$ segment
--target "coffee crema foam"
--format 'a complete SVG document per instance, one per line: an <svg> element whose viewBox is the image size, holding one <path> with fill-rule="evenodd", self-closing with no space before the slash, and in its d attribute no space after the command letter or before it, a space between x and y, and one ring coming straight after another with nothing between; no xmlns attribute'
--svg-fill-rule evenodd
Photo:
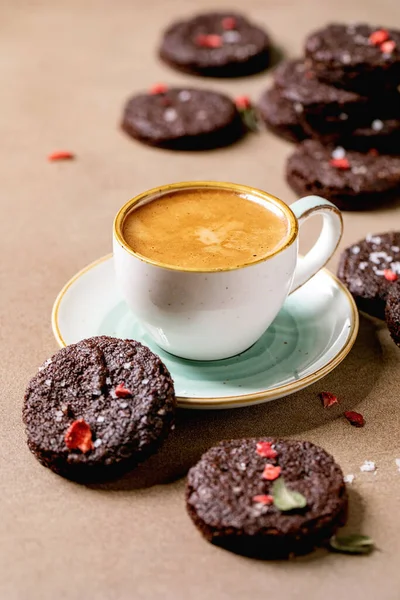
<svg viewBox="0 0 400 600"><path fill-rule="evenodd" d="M200 188L174 191L131 211L126 217L123 224L123 237L132 250L145 258L173 267L207 270L235 268L258 261L275 250L288 235L288 221L282 210L272 205L259 204L232 191L217 188L213 189L204 189Z"/></svg>

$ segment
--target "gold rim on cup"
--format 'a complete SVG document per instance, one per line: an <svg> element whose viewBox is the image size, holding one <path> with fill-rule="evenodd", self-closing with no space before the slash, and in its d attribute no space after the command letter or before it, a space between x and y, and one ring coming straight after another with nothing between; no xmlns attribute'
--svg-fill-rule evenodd
<svg viewBox="0 0 400 600"><path fill-rule="evenodd" d="M118 212L114 220L113 229L114 235L119 244L130 254L142 261L168 270L187 272L210 273L236 270L261 263L269 259L287 248L296 240L298 233L298 222L294 214L288 205L278 198L264 191L244 185L224 182L202 181L194 181L169 184L151 189L136 196L128 201ZM231 191L238 194L246 194L254 197L278 207L286 216L289 226L289 231L286 237L280 245L275 249L256 261L249 262L238 266L211 269L185 268L166 264L146 257L134 251L125 241L123 235L123 224L126 217L136 205L140 203L148 197L154 196L154 199L165 194L177 191L182 191L186 189L199 189L208 189L215 188L221 190Z"/></svg>

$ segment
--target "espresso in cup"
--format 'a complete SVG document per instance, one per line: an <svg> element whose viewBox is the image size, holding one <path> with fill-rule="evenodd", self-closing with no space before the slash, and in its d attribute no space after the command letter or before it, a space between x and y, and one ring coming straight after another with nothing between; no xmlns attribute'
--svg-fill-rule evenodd
<svg viewBox="0 0 400 600"><path fill-rule="evenodd" d="M256 342L273 321L288 295L302 285L323 267L335 250L341 237L342 223L339 210L328 201L316 196L300 199L289 208L284 202L264 191L238 184L217 182L182 182L154 188L131 199L117 213L114 223L113 247L116 282L124 298L150 338L167 352L191 360L217 360L233 356L247 349ZM302 222L316 214L323 217L323 229L315 245L302 260L298 262L298 231Z"/></svg>
<svg viewBox="0 0 400 600"><path fill-rule="evenodd" d="M235 268L257 262L273 252L285 241L289 234L288 220L283 211L275 205L258 202L255 198L226 189L199 189L176 190L160 198L138 207L127 215L123 224L123 237L130 248L136 253L155 262L174 267L180 267L186 269L212 270Z"/></svg>

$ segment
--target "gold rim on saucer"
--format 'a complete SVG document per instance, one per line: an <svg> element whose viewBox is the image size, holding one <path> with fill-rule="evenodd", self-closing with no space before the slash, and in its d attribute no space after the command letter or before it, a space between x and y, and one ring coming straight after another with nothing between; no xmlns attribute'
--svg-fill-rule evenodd
<svg viewBox="0 0 400 600"><path fill-rule="evenodd" d="M200 406L205 408L222 407L251 404L258 400L263 401L289 395L316 382L334 370L346 357L355 343L359 327L359 317L357 308L353 298L350 293L340 280L332 273L327 268L322 269L336 284L346 296L350 305L352 318L346 342L336 355L325 365L313 373L293 382L262 391L241 395L217 397L177 397L178 405L183 408L191 408L195 406ZM51 320L53 333L60 347L67 346L59 328L58 314L60 305L68 289L85 274L100 264L112 258L112 254L108 254L88 265L73 276L64 286L59 293L53 305Z"/></svg>

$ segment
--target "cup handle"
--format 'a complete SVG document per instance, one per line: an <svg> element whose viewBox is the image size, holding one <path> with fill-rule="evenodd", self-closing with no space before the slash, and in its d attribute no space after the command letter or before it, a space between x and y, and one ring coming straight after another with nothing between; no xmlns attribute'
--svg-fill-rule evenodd
<svg viewBox="0 0 400 600"><path fill-rule="evenodd" d="M308 196L298 200L290 207L298 220L300 226L306 220L310 217L320 214L323 218L323 224L321 232L315 244L302 260L297 265L290 293L295 291L315 275L320 269L324 267L334 253L341 239L343 230L343 223L341 213L337 207L329 201L317 196Z"/></svg>

